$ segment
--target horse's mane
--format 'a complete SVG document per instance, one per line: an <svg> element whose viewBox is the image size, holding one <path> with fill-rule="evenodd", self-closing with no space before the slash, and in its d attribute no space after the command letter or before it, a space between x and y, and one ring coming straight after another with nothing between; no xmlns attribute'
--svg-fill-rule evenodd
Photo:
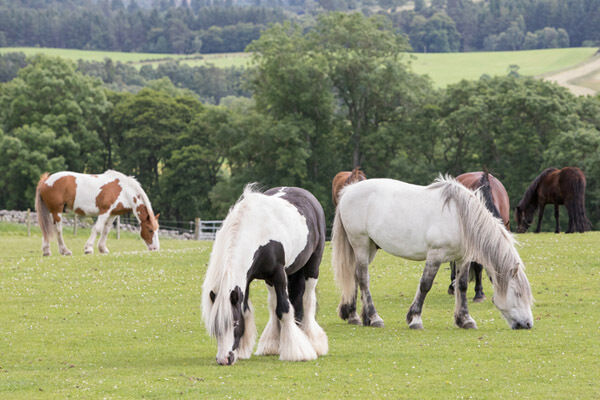
<svg viewBox="0 0 600 400"><path fill-rule="evenodd" d="M231 257L233 247L238 240L238 236L242 220L250 201L258 195L262 195L255 184L248 184L244 189L243 193L237 201L230 209L220 229L217 233L213 246L203 286L202 301L203 318L207 331L213 336L217 336L220 332L224 332L233 322L232 307L226 307L229 301L229 290L239 284L244 291L246 272L235 268L229 268L232 264L228 258ZM217 295L213 304L210 296L210 292L214 290Z"/></svg>
<svg viewBox="0 0 600 400"><path fill-rule="evenodd" d="M522 209L529 204L533 202L535 197L536 204L537 206L537 190L540 183L542 179L543 179L549 174L557 170L557 168L551 167L541 172L533 181L526 191L523 197L519 203L518 202L518 207Z"/></svg>
<svg viewBox="0 0 600 400"><path fill-rule="evenodd" d="M129 176L115 170L109 169L103 173L118 177L121 181L129 183L142 197L142 203L147 206L148 212L152 217L154 214L151 203L148 197L138 180L133 176ZM136 213L133 214L137 217Z"/></svg>
<svg viewBox="0 0 600 400"><path fill-rule="evenodd" d="M464 245L464 252L463 261L475 260L483 264L498 289L498 294L504 296L508 287L508 277L514 267L524 270L524 266L515 246L515 240L511 233L505 229L500 219L494 217L485 206L481 192L472 192L450 176L440 176L427 188L436 189L441 189L445 207L451 201L455 204L461 223L461 234ZM527 293L524 286L516 288L521 293ZM525 285L524 281L516 279L517 285Z"/></svg>
<svg viewBox="0 0 600 400"><path fill-rule="evenodd" d="M487 170L485 170L482 175L478 183L479 187L479 191L481 192L485 204L487 209L497 218L501 218L500 212L495 205L493 199L492 192L489 179L489 174Z"/></svg>

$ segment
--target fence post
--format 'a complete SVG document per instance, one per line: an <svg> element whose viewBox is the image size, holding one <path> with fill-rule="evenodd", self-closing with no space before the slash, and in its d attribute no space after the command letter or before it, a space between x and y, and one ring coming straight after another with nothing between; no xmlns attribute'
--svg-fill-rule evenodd
<svg viewBox="0 0 600 400"><path fill-rule="evenodd" d="M117 239L120 239L120 216L117 216L116 225L116 235Z"/></svg>
<svg viewBox="0 0 600 400"><path fill-rule="evenodd" d="M31 236L31 211L29 207L27 210L27 235L30 236Z"/></svg>
<svg viewBox="0 0 600 400"><path fill-rule="evenodd" d="M201 219L197 217L196 219L195 217L195 230L194 239L196 240L200 240L201 230Z"/></svg>
<svg viewBox="0 0 600 400"><path fill-rule="evenodd" d="M78 215L76 214L74 214L74 220L73 235L75 236L77 235L78 221Z"/></svg>

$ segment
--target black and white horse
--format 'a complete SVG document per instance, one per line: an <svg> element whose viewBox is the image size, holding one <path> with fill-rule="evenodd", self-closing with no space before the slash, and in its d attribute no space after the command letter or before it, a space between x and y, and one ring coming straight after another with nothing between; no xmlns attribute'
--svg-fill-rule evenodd
<svg viewBox="0 0 600 400"><path fill-rule="evenodd" d="M279 354L281 360L294 361L312 360L328 352L327 335L315 320L316 306L316 296L315 292L325 240L325 219L323 209L315 197L304 189L292 187L280 187L271 189L263 193L258 192L249 184L239 200L230 210L215 240L203 286L203 318L208 331L218 342L217 362L222 365L231 365L239 358L250 358L256 338L256 329L249 297L250 282L255 279L261 279L266 282L269 294L268 299L270 318L260 338L256 354L261 355Z"/></svg>

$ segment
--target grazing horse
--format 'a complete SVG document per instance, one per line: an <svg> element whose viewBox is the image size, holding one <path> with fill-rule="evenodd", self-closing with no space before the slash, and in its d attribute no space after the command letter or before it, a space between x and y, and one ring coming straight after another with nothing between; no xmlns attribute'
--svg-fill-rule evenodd
<svg viewBox="0 0 600 400"><path fill-rule="evenodd" d="M41 176L37 186L35 206L40 227L42 231L42 248L44 256L50 256L50 240L55 233L57 236L60 254L65 255L73 254L65 245L62 233L62 214L64 210L71 210L81 216L99 216L91 231L91 234L84 247L85 254L93 253L94 244L97 234L101 234L98 244L99 253L109 253L106 242L109 231L116 216L133 212L141 226L141 236L149 250L159 250L158 221L159 214L154 215L151 204L146 194L138 182L133 178L116 171L110 170L96 176L66 171L51 174L45 173Z"/></svg>
<svg viewBox="0 0 600 400"><path fill-rule="evenodd" d="M455 298L456 303L454 316L456 325L462 328L477 328L476 324L468 312L466 296L469 262L474 260L483 264L494 285L494 303L508 323L514 329L533 327L531 307L533 299L522 261L515 247L513 237L487 209L480 196L450 177L440 178L428 186L419 186L389 179L372 179L351 185L344 189L334 218L332 245L332 259L336 280L342 291L341 303L338 310L341 318L353 324L361 324L356 311L357 279L361 290L363 324L378 327L385 325L374 306L369 287L368 266L379 248L393 255L416 261L426 260L425 267L413 302L406 317L409 328L423 329L421 314L423 303L442 262L457 261L458 287Z"/></svg>
<svg viewBox="0 0 600 400"><path fill-rule="evenodd" d="M256 337L256 329L249 297L250 282L255 279L265 280L268 290L269 320L260 338L256 355L280 354L280 360L295 361L312 360L328 352L327 335L315 320L316 306L316 296L315 292L325 240L325 217L322 207L314 196L304 189L292 187L280 187L271 189L263 193L257 192L249 184L238 202L231 208L215 240L203 286L202 302L204 322L207 330L218 341L217 363L221 365L231 365L239 358L250 358Z"/></svg>
<svg viewBox="0 0 600 400"><path fill-rule="evenodd" d="M360 167L356 167L351 171L342 171L337 173L334 178L332 182L332 199L334 207L337 207L339 200L339 195L342 188L350 184L361 181L366 180L366 176L363 171L360 170Z"/></svg>
<svg viewBox="0 0 600 400"><path fill-rule="evenodd" d="M559 205L564 204L567 209L569 221L566 233L590 231L591 225L585 213L585 197L586 179L582 171L576 167L565 167L560 170L556 168L547 168L534 180L515 209L515 217L518 225L517 232L522 233L526 232L532 223L535 212L539 209L538 222L535 233L540 233L545 204L554 204L556 224L555 233L560 233L559 214Z"/></svg>
<svg viewBox="0 0 600 400"><path fill-rule="evenodd" d="M478 171L461 174L455 179L469 189L474 190L478 189L481 193L487 208L495 217L501 219L506 229L510 231L510 219L509 221L510 207L509 198L505 188L499 180L487 172ZM470 273L475 279L475 295L473 299L474 302L482 302L485 298L482 285L482 274L483 266L476 262L470 262ZM451 262L451 283L448 289L448 293L454 295L456 268L455 262Z"/></svg>

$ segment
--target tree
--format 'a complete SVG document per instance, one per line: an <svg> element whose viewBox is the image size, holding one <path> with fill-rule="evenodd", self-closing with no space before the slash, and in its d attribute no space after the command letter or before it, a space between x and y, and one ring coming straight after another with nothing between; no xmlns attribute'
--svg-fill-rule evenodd
<svg viewBox="0 0 600 400"><path fill-rule="evenodd" d="M66 167L75 171L85 172L89 171L98 172L104 164L105 153L98 132L109 105L100 81L77 72L73 64L63 59L39 55L30 59L30 64L19 71L17 78L3 85L0 95L0 116L4 131L11 135L14 130L27 125L43 130L49 129L54 132L58 141L66 146L57 149L65 158Z"/></svg>

